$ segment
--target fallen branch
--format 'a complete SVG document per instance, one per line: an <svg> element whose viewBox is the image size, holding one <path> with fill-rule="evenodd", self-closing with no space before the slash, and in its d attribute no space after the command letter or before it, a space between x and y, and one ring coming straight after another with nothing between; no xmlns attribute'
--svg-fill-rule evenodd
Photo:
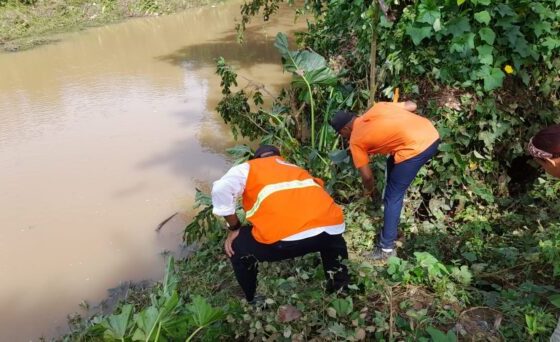
<svg viewBox="0 0 560 342"><path fill-rule="evenodd" d="M159 224L155 230L157 232L158 232L162 229L165 224L178 214L178 212L175 212L175 213L167 218Z"/></svg>

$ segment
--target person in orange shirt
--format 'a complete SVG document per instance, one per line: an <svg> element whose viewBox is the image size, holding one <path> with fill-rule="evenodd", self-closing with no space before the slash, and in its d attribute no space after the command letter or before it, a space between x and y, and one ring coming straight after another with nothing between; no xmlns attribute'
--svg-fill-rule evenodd
<svg viewBox="0 0 560 342"><path fill-rule="evenodd" d="M214 182L212 190L213 214L224 217L227 223L229 232L224 245L226 254L230 259L237 279L249 303L259 302L255 297L257 282L258 261L278 261L296 257L315 252L320 252L327 284L327 291L332 292L347 287L349 280L347 268L341 261L348 258L347 247L342 234L345 229L344 217L341 209L323 187L323 180L313 177L305 170L284 160L275 146L263 145L257 149L253 158L247 162L234 166L220 179ZM236 212L238 196L242 198L242 204L246 218L253 226L242 226Z"/></svg>
<svg viewBox="0 0 560 342"><path fill-rule="evenodd" d="M385 102L379 102L360 117L356 117L354 113L346 111L338 111L332 118L331 125L340 135L349 140L350 149L355 167L359 170L363 183L365 195L377 198L373 174L369 164L369 155L376 154L382 154L389 155L387 161L385 190L383 195L384 213L384 223L374 250L368 256L375 260L384 260L391 256L396 255L395 242L403 204L404 195L420 169L425 164L434 156L437 151L439 143L439 133L428 119L413 113L416 109L416 104L412 102L395 103Z"/></svg>

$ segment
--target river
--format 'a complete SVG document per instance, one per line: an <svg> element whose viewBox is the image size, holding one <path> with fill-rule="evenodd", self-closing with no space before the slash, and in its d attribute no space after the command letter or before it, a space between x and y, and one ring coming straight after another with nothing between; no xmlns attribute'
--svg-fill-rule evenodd
<svg viewBox="0 0 560 342"><path fill-rule="evenodd" d="M292 12L277 16L265 23L256 20L249 28L245 48L235 42L235 18L239 16L239 1L229 1L224 4L194 9L164 17L132 19L121 23L65 35L59 42L28 51L0 55L0 341L37 341L39 336L55 337L67 330L66 315L73 312L85 313L78 305L84 300L93 306L107 296L107 289L129 280L160 279L163 273L163 251L177 251L184 225L190 216L195 187L205 187L228 169L225 148L235 144L214 110L220 95L219 79L215 73L214 59L220 55L237 67L240 74L268 85L270 90L277 91L289 78L282 72L273 40L278 31L290 32L303 24L294 25ZM154 230L162 220L177 211L181 213L157 234Z"/></svg>

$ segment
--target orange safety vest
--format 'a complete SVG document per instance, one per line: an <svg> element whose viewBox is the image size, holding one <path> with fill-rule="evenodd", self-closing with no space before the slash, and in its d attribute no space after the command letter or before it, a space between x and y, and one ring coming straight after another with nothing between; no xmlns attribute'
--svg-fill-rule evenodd
<svg viewBox="0 0 560 342"><path fill-rule="evenodd" d="M258 242L265 244L271 244L290 236L313 228L335 226L344 224L343 212L327 192L323 189L321 180L313 178L307 171L295 165L289 163L277 156L249 160L250 168L242 200L247 220L253 224L252 234Z"/></svg>

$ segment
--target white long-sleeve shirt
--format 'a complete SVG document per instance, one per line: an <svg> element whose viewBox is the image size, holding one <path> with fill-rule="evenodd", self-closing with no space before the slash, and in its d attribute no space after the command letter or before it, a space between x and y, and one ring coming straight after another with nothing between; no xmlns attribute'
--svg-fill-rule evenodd
<svg viewBox="0 0 560 342"><path fill-rule="evenodd" d="M213 183L212 193L213 213L220 216L226 216L234 214L237 206L237 200L244 192L250 168L249 163L243 163L233 167L221 178ZM345 224L332 226L325 226L309 229L299 233L290 236L283 239L283 241L293 241L300 240L318 235L325 232L331 235L337 235L345 232Z"/></svg>

